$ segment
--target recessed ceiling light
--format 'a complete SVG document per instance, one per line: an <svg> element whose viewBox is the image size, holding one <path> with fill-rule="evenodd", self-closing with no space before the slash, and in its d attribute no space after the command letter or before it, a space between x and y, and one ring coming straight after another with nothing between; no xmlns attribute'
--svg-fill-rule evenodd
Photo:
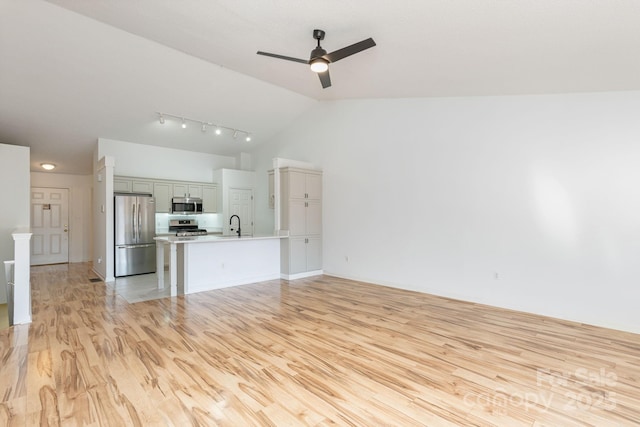
<svg viewBox="0 0 640 427"><path fill-rule="evenodd" d="M44 169L50 171L48 170L53 170L56 166L55 164L49 163L41 163L40 167L41 166Z"/></svg>

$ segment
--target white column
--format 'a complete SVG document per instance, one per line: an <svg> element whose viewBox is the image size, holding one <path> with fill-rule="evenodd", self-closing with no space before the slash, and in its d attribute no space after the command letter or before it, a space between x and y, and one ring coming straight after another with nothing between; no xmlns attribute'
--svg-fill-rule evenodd
<svg viewBox="0 0 640 427"><path fill-rule="evenodd" d="M30 241L32 234L29 229L20 229L14 231L12 235L14 242L14 256L15 260L14 277L14 325L32 322L31 321L30 274Z"/></svg>
<svg viewBox="0 0 640 427"><path fill-rule="evenodd" d="M160 241L156 241L156 272L158 280L158 289L164 289L164 243Z"/></svg>
<svg viewBox="0 0 640 427"><path fill-rule="evenodd" d="M171 296L177 296L177 245L174 243L170 243L170 259L169 270L170 276Z"/></svg>

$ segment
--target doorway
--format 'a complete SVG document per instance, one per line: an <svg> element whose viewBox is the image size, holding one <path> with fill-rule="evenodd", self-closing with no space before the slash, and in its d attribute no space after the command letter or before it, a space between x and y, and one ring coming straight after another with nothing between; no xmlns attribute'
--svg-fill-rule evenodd
<svg viewBox="0 0 640 427"><path fill-rule="evenodd" d="M253 189L247 189L229 188L229 216L238 215L241 220L242 235L249 235L253 234L253 229L254 225L253 220Z"/></svg>
<svg viewBox="0 0 640 427"><path fill-rule="evenodd" d="M37 265L61 263L68 263L69 259L68 195L69 189L31 187L31 227L32 231L31 246L31 265Z"/></svg>

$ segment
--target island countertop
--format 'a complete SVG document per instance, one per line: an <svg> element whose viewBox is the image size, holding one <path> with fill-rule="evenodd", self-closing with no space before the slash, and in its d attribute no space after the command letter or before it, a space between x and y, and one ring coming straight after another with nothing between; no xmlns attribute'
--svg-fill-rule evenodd
<svg viewBox="0 0 640 427"><path fill-rule="evenodd" d="M269 234L259 235L255 235L244 235L240 237L236 235L203 235L179 237L174 235L154 237L154 240L168 244L207 243L243 241L274 239L279 239L287 237L283 236Z"/></svg>

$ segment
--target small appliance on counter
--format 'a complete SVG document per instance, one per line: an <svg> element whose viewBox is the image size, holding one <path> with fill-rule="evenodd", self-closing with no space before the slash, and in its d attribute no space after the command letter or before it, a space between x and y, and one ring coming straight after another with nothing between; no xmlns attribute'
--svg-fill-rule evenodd
<svg viewBox="0 0 640 427"><path fill-rule="evenodd" d="M114 196L114 212L115 276L117 277L156 272L155 220L155 199L149 194L116 194Z"/></svg>
<svg viewBox="0 0 640 427"><path fill-rule="evenodd" d="M202 235L207 235L207 229L199 229L198 226L197 221L193 219L174 219L170 220L169 227L169 232L175 232L177 237L195 236Z"/></svg>

